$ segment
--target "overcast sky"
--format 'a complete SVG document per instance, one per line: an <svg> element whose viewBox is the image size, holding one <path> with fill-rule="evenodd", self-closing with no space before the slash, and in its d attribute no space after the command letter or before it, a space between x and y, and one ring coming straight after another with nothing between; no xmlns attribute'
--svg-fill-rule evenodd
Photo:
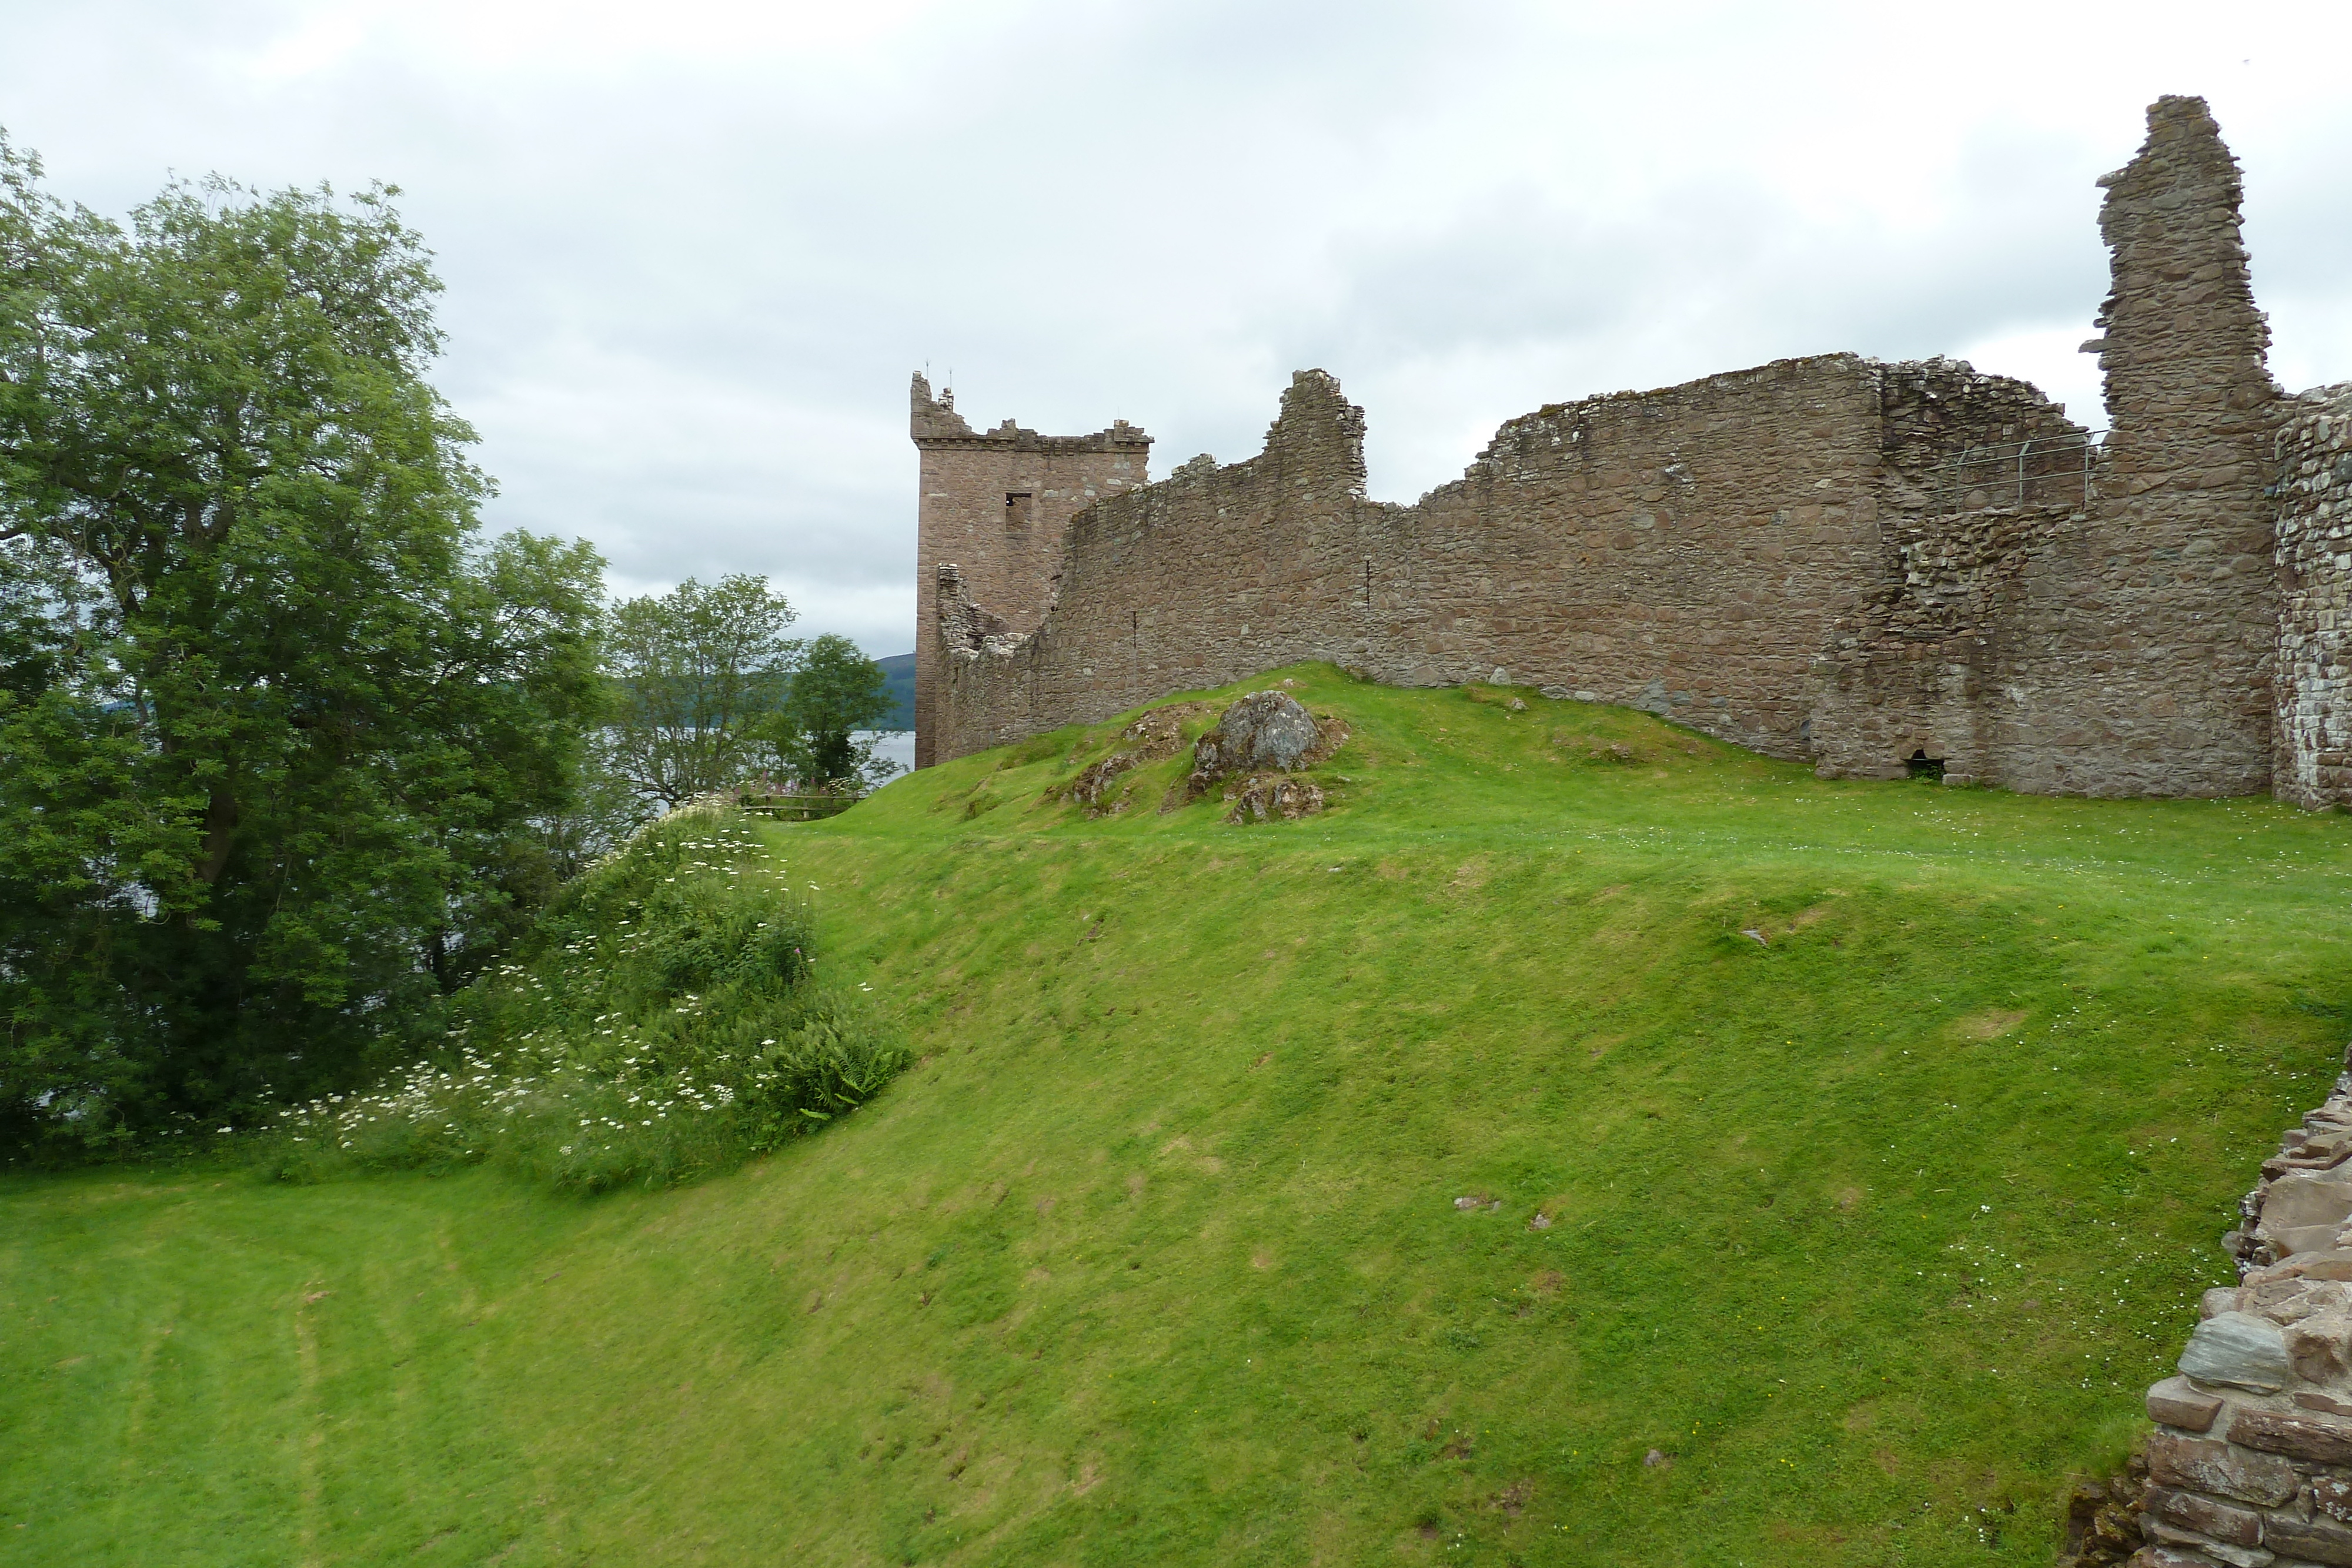
<svg viewBox="0 0 2352 1568"><path fill-rule="evenodd" d="M1204 450L1230 462L1254 454L1293 368L1325 367L1369 413L1371 493L1403 501L1457 475L1501 421L1546 402L1840 349L1899 359L1947 352L2033 381L2100 425L2095 367L2075 352L2105 287L2094 180L2132 155L2156 95L2205 94L2247 172L2247 236L2288 390L2352 377L2352 6L2336 4L1601 5L856 0L648 3L0 0L0 127L44 156L58 193L120 213L179 172L278 184L391 181L439 257L452 350L438 377L502 487L488 521L594 539L625 592L737 570L767 573L802 609L803 632L844 631L877 655L913 647L915 455L905 433L907 375L927 365L973 422L1086 433L1123 416L1155 434L1154 476Z"/></svg>

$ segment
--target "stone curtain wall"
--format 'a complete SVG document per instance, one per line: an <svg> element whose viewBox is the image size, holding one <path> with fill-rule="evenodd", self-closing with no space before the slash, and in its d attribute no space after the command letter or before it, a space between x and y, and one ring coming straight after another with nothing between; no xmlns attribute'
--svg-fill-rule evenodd
<svg viewBox="0 0 2352 1568"><path fill-rule="evenodd" d="M1032 632L1045 618L1071 517L1097 499L1146 484L1150 436L1122 421L1094 435L1050 438L1006 421L995 429L975 433L954 408L951 390L934 399L926 377L916 374L910 390L910 427L921 463L918 535L918 581L929 584L943 563L959 563L970 592L1013 632ZM917 641L917 767L930 765L938 726L931 706L941 684L939 638L921 634Z"/></svg>
<svg viewBox="0 0 2352 1568"><path fill-rule="evenodd" d="M2352 803L2352 669L2345 656L2347 630L2352 630L2352 382L2309 392L2297 399L2276 441L2279 506L2274 558L2283 593L2278 640L2277 792L2281 798L2311 809Z"/></svg>
<svg viewBox="0 0 2352 1568"><path fill-rule="evenodd" d="M942 759L1071 722L1104 717L1152 695L1232 679L1297 659L1333 656L1323 622L1351 584L1330 580L1339 559L1352 561L1365 511L1381 512L1362 499L1361 414L1339 397L1336 383L1314 371L1297 376L1261 456L1226 469L1196 458L1159 484L1089 508L1072 528L1053 606L1034 635L1010 644L984 623L988 606L961 569L938 574L935 623L950 653L939 697Z"/></svg>
<svg viewBox="0 0 2352 1568"><path fill-rule="evenodd" d="M1547 408L1506 424L1462 479L1403 507L1364 498L1363 416L1319 371L1296 376L1260 457L1223 468L1196 459L1163 482L1091 507L1073 523L1056 600L1034 639L1008 645L968 570L939 588L933 613L954 644L940 701L943 758L1076 721L1095 721L1169 692L1223 684L1299 660L1326 659L1392 684L1430 685L1504 676L1559 695L1643 707L1779 758L1812 757L1813 664L1841 622L1877 606L1903 557L1895 540L1929 506L1933 471L1948 454L2038 434L2081 434L2028 386L1946 361L1900 367L1835 354L1785 361L1649 393L1622 393ZM1925 731L1908 716L1878 730L1850 725L1845 771L1896 772Z"/></svg>
<svg viewBox="0 0 2352 1568"><path fill-rule="evenodd" d="M2080 526L2090 488L2084 475L2086 433L2026 383L1976 375L1964 365L1938 361L1888 367L1882 373L1883 450L1887 469L1878 579L1853 614L1840 618L1812 665L1811 740L1818 770L1827 777L1901 778L1915 755L1941 764L1948 782L2000 781L2018 772L2018 752L2046 744L2007 678L2029 645L2021 614L2025 570L2063 528ZM1957 455L1989 455L1991 459L1952 467Z"/></svg>
<svg viewBox="0 0 2352 1568"><path fill-rule="evenodd" d="M2245 1223L2226 1239L2242 1270L2240 1284L2205 1291L2199 1323L2179 1363L2179 1375L2149 1389L2146 1406L2157 1427L2147 1448L2148 1487L2137 1504L2145 1548L2131 1560L2135 1568L2297 1568L2305 1563L2352 1564L2352 1073L2347 1073L2324 1105L2284 1135L2279 1154L2263 1164L2262 1182L2242 1205Z"/></svg>
<svg viewBox="0 0 2352 1568"><path fill-rule="evenodd" d="M1806 756L1805 670L1832 622L1877 576L1879 366L1851 355L1788 361L1645 394L1620 394L1547 408L1506 424L1460 482L1435 490L1408 515L1412 555L1386 572L1366 667L1381 679L1420 685L1486 678L1501 666L1513 682L1657 712L1779 758Z"/></svg>

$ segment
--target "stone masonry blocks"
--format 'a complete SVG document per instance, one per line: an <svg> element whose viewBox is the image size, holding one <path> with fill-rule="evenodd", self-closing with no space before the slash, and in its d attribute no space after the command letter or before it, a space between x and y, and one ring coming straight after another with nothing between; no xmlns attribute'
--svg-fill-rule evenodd
<svg viewBox="0 0 2352 1568"><path fill-rule="evenodd" d="M2179 1360L2179 1374L2148 1390L2146 1409L2156 1426L2147 1449L2149 1485L2137 1502L2145 1548L2132 1563L2352 1563L2352 1071L2346 1072L2325 1103L2287 1133L2242 1207L2246 1224L2223 1239L2238 1265L2238 1283L2206 1291L2202 1317ZM2332 1205L2318 1203L2306 1189L2315 1186L2344 1189Z"/></svg>
<svg viewBox="0 0 2352 1568"><path fill-rule="evenodd" d="M2352 803L2352 669L2346 661L2346 632L2352 628L2352 382L2307 392L2294 402L2276 440L2275 466L2280 500L2275 538L2275 566L2282 594L2277 646L2277 794L2311 809Z"/></svg>
<svg viewBox="0 0 2352 1568"><path fill-rule="evenodd" d="M955 410L951 390L934 399L927 377L912 377L910 430L921 456L918 534L918 572L926 598L942 566L957 567L968 590L1008 630L1023 634L1038 627L1049 607L1071 517L1095 501L1145 485L1150 436L1122 421L1090 436L1048 438L1008 421L993 430L975 433ZM940 727L932 706L941 685L940 643L934 633L917 638L917 767L942 759L936 750Z"/></svg>

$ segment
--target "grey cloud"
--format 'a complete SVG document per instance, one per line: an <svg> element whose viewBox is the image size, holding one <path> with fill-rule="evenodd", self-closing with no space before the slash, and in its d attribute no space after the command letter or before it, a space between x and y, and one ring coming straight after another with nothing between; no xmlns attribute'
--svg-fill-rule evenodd
<svg viewBox="0 0 2352 1568"><path fill-rule="evenodd" d="M502 480L491 521L592 537L628 591L734 570L767 571L796 596L809 631L845 630L879 653L913 644L913 455L903 429L907 372L950 373L974 420L1085 432L1122 415L1153 430L1160 472L1203 449L1230 461L1255 451L1292 368L1323 365L1369 408L1375 490L1406 497L1456 475L1499 421L1545 402L1842 347L1898 358L2087 321L2105 286L2092 181L2137 143L2139 105L2180 79L2115 55L2102 18L2030 15L2039 51L2016 52L1833 5L1643 12L1608 6L1283 4L1276 0L933 8L854 48L801 47L773 5L729 20L688 2L675 34L724 41L601 57L570 31L597 25L570 8L545 47L479 59L404 8L219 0L62 6L0 2L0 120L50 159L58 189L117 211L152 193L167 171L219 169L257 183L398 182L447 279L446 392L484 434L481 461ZM2332 189L2352 125L2315 84L2306 106L2242 96L2222 116L2249 166L2258 280L2280 324L2283 358L2352 374L2352 290L2334 265L2347 235ZM320 17L373 17L360 47L268 78L252 62ZM2197 12L2134 33L2159 51Z"/></svg>

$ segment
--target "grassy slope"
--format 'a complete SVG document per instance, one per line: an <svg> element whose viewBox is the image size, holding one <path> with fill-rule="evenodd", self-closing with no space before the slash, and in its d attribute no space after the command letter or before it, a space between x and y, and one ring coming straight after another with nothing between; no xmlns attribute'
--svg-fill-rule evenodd
<svg viewBox="0 0 2352 1568"><path fill-rule="evenodd" d="M1176 760L1138 780L1139 809L1095 822L1038 797L1110 733L1068 734L918 775L834 823L778 830L794 884L816 883L834 956L896 1000L927 1061L860 1118L737 1176L688 1191L568 1204L478 1175L272 1190L238 1177L12 1179L0 1205L0 1561L103 1563L464 1562L1835 1563L2046 1563L2064 1473L2113 1462L2221 1261L2213 1242L2275 1130L2325 1091L2343 1034L2345 825L2259 802L2081 802L1904 785L1829 784L1622 711L1379 689L1315 670L1298 695L1353 726L1324 819L1227 829L1212 805L1155 812ZM1640 761L1583 761L1613 740Z"/></svg>

